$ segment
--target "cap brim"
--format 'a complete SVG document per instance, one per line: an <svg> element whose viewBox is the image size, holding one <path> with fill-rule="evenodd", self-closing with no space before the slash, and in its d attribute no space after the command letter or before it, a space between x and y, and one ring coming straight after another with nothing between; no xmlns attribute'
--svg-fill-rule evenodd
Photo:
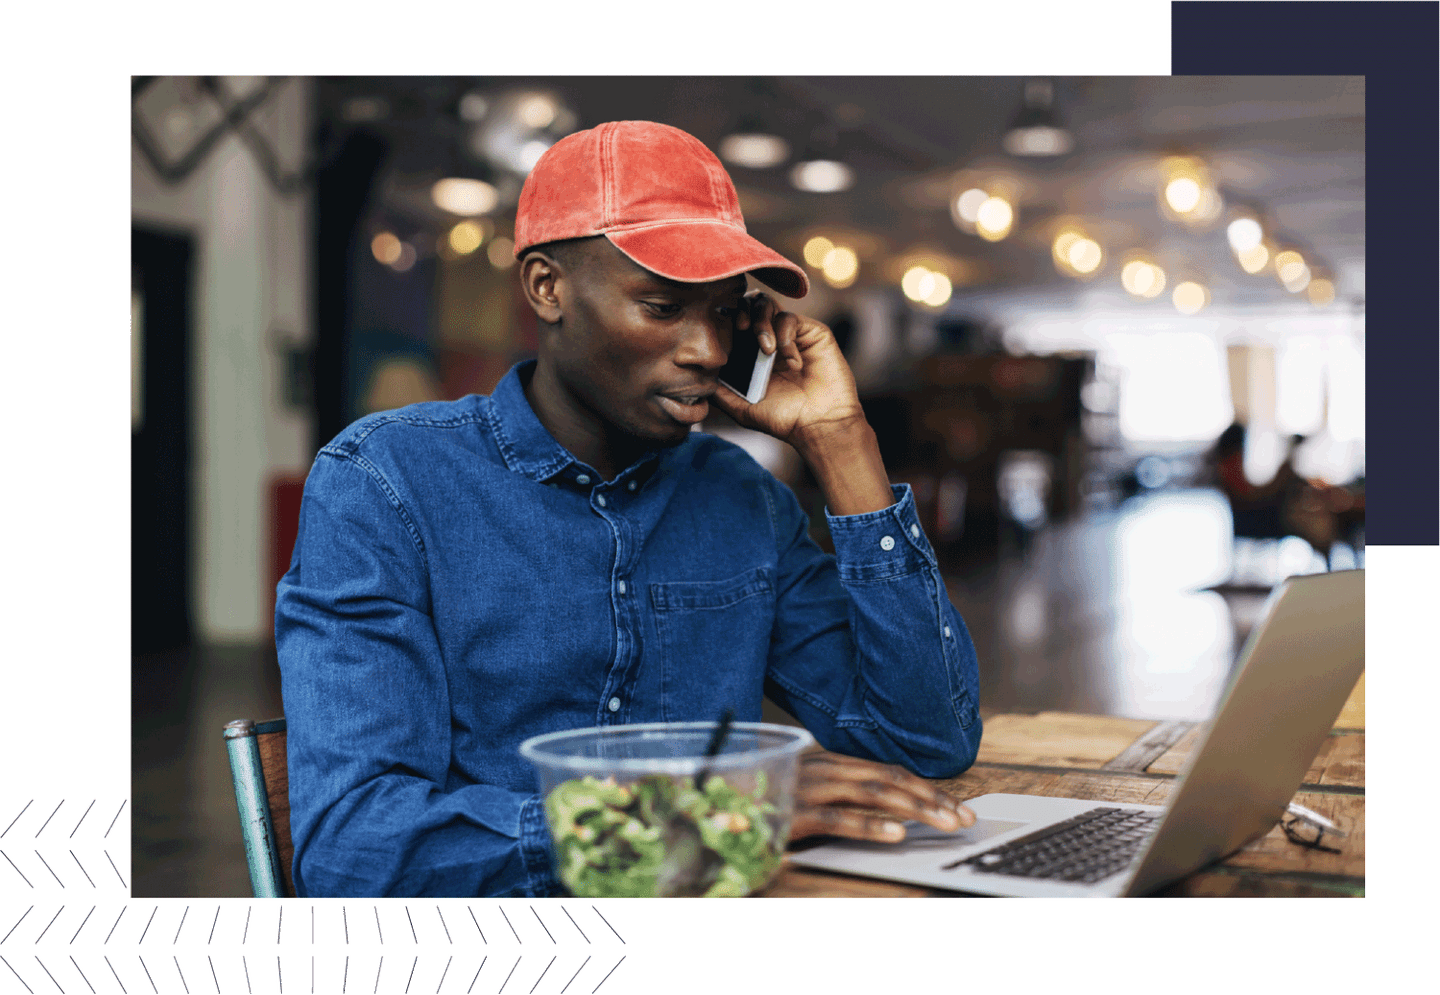
<svg viewBox="0 0 1440 995"><path fill-rule="evenodd" d="M809 291L808 279L803 269L741 230L725 224L680 221L672 223L604 233L606 237L630 259L651 272L678 282L711 282L751 272L757 279L786 297L802 299Z"/></svg>

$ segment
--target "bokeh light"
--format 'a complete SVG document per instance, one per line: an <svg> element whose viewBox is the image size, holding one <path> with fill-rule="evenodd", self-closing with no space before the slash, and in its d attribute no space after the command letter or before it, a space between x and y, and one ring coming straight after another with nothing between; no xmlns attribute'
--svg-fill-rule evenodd
<svg viewBox="0 0 1440 995"><path fill-rule="evenodd" d="M373 237L371 244L372 254L377 261L387 266L392 265L402 257L402 246L400 240L393 234L387 231L382 231Z"/></svg>
<svg viewBox="0 0 1440 995"><path fill-rule="evenodd" d="M533 129L542 129L548 127L556 118L558 109L553 99L543 94L529 94L522 98L517 105L516 114L518 120L526 126Z"/></svg>
<svg viewBox="0 0 1440 995"><path fill-rule="evenodd" d="M1010 232L1014 222L1014 211L1009 201L997 196L990 196L978 206L976 214L976 224L977 232L988 241L998 241L1006 237Z"/></svg>
<svg viewBox="0 0 1440 995"><path fill-rule="evenodd" d="M932 279L932 290L922 298L922 303L935 308L941 307L948 302L952 295L953 288L950 279L943 274L931 271L930 275Z"/></svg>
<svg viewBox="0 0 1440 995"><path fill-rule="evenodd" d="M438 181L433 185L431 192L433 202L444 211L461 216L477 216L494 209L498 202L498 191L490 184L480 180L461 178L446 178Z"/></svg>
<svg viewBox="0 0 1440 995"><path fill-rule="evenodd" d="M1103 259L1103 251L1098 243L1087 237L1082 237L1075 240L1069 247L1066 254L1069 263L1079 274L1086 275L1096 272Z"/></svg>
<svg viewBox="0 0 1440 995"><path fill-rule="evenodd" d="M842 288L852 285L858 274L858 258L854 250L844 246L836 246L825 255L821 266L823 278L833 287Z"/></svg>
<svg viewBox="0 0 1440 995"><path fill-rule="evenodd" d="M1325 278L1318 278L1310 281L1307 288L1307 294L1312 304L1317 307L1324 307L1332 303L1335 298L1335 289L1332 281Z"/></svg>
<svg viewBox="0 0 1440 995"><path fill-rule="evenodd" d="M1270 259L1269 249L1262 243L1251 248L1237 252L1237 259L1243 269L1249 274L1257 274L1264 270Z"/></svg>
<svg viewBox="0 0 1440 995"><path fill-rule="evenodd" d="M1202 193L1200 186L1196 180L1186 175L1172 180L1165 186L1165 198L1170 207L1178 213L1184 214L1194 210L1200 204Z"/></svg>
<svg viewBox="0 0 1440 995"><path fill-rule="evenodd" d="M417 260L417 250L408 242L400 242L400 256L390 265L396 272L405 272L411 269Z"/></svg>
<svg viewBox="0 0 1440 995"><path fill-rule="evenodd" d="M976 225L981 205L989 198L989 194L978 188L970 188L961 193L956 199L955 204L956 213L962 220L971 225Z"/></svg>
<svg viewBox="0 0 1440 995"><path fill-rule="evenodd" d="M770 168L782 163L790 156L789 144L782 137L761 133L736 133L728 136L722 140L719 147L720 157L730 163L752 169Z"/></svg>
<svg viewBox="0 0 1440 995"><path fill-rule="evenodd" d="M487 257L492 265L497 269L505 270L514 264L514 241L506 236L500 236L491 241L487 250Z"/></svg>
<svg viewBox="0 0 1440 995"><path fill-rule="evenodd" d="M1193 281L1183 281L1176 286L1172 295L1173 304L1182 314L1191 315L1196 314L1208 304L1210 295L1205 287Z"/></svg>
<svg viewBox="0 0 1440 995"><path fill-rule="evenodd" d="M1163 292L1166 284L1165 272L1159 266L1142 259L1132 259L1122 268L1121 279L1124 289L1133 296L1150 300Z"/></svg>
<svg viewBox="0 0 1440 995"><path fill-rule="evenodd" d="M901 282L902 292L910 299L917 302L921 302L935 292L936 287L935 274L925 266L913 266L906 271Z"/></svg>
<svg viewBox="0 0 1440 995"><path fill-rule="evenodd" d="M798 163L792 168L790 176L792 184L802 191L822 193L839 192L847 189L854 183L854 174L852 169L843 163L832 160L813 160Z"/></svg>
<svg viewBox="0 0 1440 995"><path fill-rule="evenodd" d="M1231 222L1227 228L1227 237L1232 248L1237 254L1248 251L1260 246L1263 235L1262 228L1256 219L1249 217L1240 217Z"/></svg>
<svg viewBox="0 0 1440 995"><path fill-rule="evenodd" d="M449 233L447 240L450 248L458 255L462 256L471 254L484 242L484 233L480 226L472 221L464 221L455 225Z"/></svg>
<svg viewBox="0 0 1440 995"><path fill-rule="evenodd" d="M823 236L818 235L809 239L806 243L803 250L803 256L807 264L814 268L819 269L823 267L825 258L830 251L835 247L831 240Z"/></svg>
<svg viewBox="0 0 1440 995"><path fill-rule="evenodd" d="M1301 254L1293 250L1285 250L1276 254L1274 262L1276 275L1279 280L1290 292L1295 293L1305 289L1310 280L1310 271Z"/></svg>

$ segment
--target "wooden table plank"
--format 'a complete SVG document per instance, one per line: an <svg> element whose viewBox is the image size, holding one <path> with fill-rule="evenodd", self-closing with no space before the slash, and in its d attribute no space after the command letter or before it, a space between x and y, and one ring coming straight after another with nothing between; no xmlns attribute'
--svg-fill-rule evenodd
<svg viewBox="0 0 1440 995"><path fill-rule="evenodd" d="M1328 737L1304 778L1305 785L1341 786L1363 788L1365 781L1365 738L1363 733L1336 733Z"/></svg>
<svg viewBox="0 0 1440 995"><path fill-rule="evenodd" d="M1303 779L1303 784L1363 788L1365 769L1363 732L1334 732L1324 741L1315 759ZM1197 727L1147 767L1147 773L1175 776L1181 772L1197 744L1203 730Z"/></svg>
<svg viewBox="0 0 1440 995"><path fill-rule="evenodd" d="M1363 896L1363 887L1341 883L1328 883L1290 879L1275 876L1219 871L1200 871L1155 893L1157 897L1352 897Z"/></svg>
<svg viewBox="0 0 1440 995"><path fill-rule="evenodd" d="M886 898L928 897L946 893L934 889L795 866L787 859L775 880L763 890L756 893L756 897L777 898L804 897Z"/></svg>
<svg viewBox="0 0 1440 995"><path fill-rule="evenodd" d="M982 739L977 760L991 763L1013 763L1058 767L1098 768L1115 757L1158 724L1152 720L1139 720L1058 712L1043 712L1035 715L1004 714L994 716L985 721Z"/></svg>
<svg viewBox="0 0 1440 995"><path fill-rule="evenodd" d="M1117 770L1144 771L1157 759L1195 728L1195 723L1178 721L1167 721L1158 723L1113 759L1102 766L1104 770Z"/></svg>

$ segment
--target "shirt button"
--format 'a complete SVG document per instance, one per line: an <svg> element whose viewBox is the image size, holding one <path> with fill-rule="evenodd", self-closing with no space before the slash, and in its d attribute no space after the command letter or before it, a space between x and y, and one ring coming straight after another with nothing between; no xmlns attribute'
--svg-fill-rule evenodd
<svg viewBox="0 0 1440 995"><path fill-rule="evenodd" d="M596 499L599 506L603 508L607 503L605 497L602 495L597 495Z"/></svg>
<svg viewBox="0 0 1440 995"><path fill-rule="evenodd" d="M910 532L913 537L918 539L920 532L918 525L914 524L910 527Z"/></svg>
<svg viewBox="0 0 1440 995"><path fill-rule="evenodd" d="M637 481L632 479L627 485L627 489L632 492L636 491L638 486Z"/></svg>
<svg viewBox="0 0 1440 995"><path fill-rule="evenodd" d="M580 485L588 485L590 482L590 477L585 474L579 474L576 478L576 482Z"/></svg>
<svg viewBox="0 0 1440 995"><path fill-rule="evenodd" d="M627 590L626 584L624 580L619 580L617 585L618 591L621 595L625 594Z"/></svg>
<svg viewBox="0 0 1440 995"><path fill-rule="evenodd" d="M881 548L887 552L893 549L895 544L894 538L886 534L880 541Z"/></svg>
<svg viewBox="0 0 1440 995"><path fill-rule="evenodd" d="M943 629L945 637L949 638L951 635L951 629L947 624Z"/></svg>
<svg viewBox="0 0 1440 995"><path fill-rule="evenodd" d="M621 703L619 697L612 697L608 703L608 708L612 713L619 710Z"/></svg>

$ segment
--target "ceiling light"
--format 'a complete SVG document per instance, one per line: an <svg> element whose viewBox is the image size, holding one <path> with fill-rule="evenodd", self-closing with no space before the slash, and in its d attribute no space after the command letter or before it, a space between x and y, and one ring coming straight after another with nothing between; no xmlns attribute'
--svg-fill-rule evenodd
<svg viewBox="0 0 1440 995"><path fill-rule="evenodd" d="M1103 259L1103 252L1098 243L1089 238L1082 237L1074 241L1067 250L1067 259L1071 266L1080 274L1091 274L1098 268Z"/></svg>
<svg viewBox="0 0 1440 995"><path fill-rule="evenodd" d="M1026 82L1023 106L1014 119L1002 142L1006 151L1015 156L1053 156L1065 154L1073 148L1074 140L1052 108L1053 88L1048 80L1031 80Z"/></svg>
<svg viewBox="0 0 1440 995"><path fill-rule="evenodd" d="M1077 225L1070 225L1061 230L1056 236L1052 244L1052 256L1058 271L1064 275L1083 278L1094 274L1103 262L1104 254L1102 247L1081 228Z"/></svg>
<svg viewBox="0 0 1440 995"><path fill-rule="evenodd" d="M807 241L803 250L803 256L808 265L817 269L822 268L827 254L835 247L831 240L823 236L817 235Z"/></svg>
<svg viewBox="0 0 1440 995"><path fill-rule="evenodd" d="M1280 282L1293 292L1304 288L1309 279L1309 271L1300 253L1293 250L1284 250L1275 255L1275 269L1276 275Z"/></svg>
<svg viewBox="0 0 1440 995"><path fill-rule="evenodd" d="M842 246L836 246L827 253L822 262L822 273L827 283L836 288L844 288L853 284L858 274L858 257L852 249Z"/></svg>
<svg viewBox="0 0 1440 995"><path fill-rule="evenodd" d="M371 244L372 254L377 261L385 265L392 265L402 256L401 241L394 235L387 231L382 231L373 237Z"/></svg>
<svg viewBox="0 0 1440 995"><path fill-rule="evenodd" d="M433 184L431 192L433 202L444 211L461 216L476 216L494 209L498 203L498 192L494 186L481 180L461 178L444 178Z"/></svg>
<svg viewBox="0 0 1440 995"><path fill-rule="evenodd" d="M722 140L719 147L720 157L727 162L751 169L762 169L774 167L784 162L790 155L789 145L783 138L770 134L750 132L729 135Z"/></svg>
<svg viewBox="0 0 1440 995"><path fill-rule="evenodd" d="M1306 288L1311 281L1311 271L1307 264L1301 263L1298 270L1293 268L1289 269L1290 279L1282 281L1285 288L1292 293L1298 293Z"/></svg>
<svg viewBox="0 0 1440 995"><path fill-rule="evenodd" d="M1263 243L1237 252L1237 259L1244 270L1252 275L1260 273L1269 261L1270 254L1268 249Z"/></svg>
<svg viewBox="0 0 1440 995"><path fill-rule="evenodd" d="M903 276L901 283L902 292L910 299L917 302L923 301L935 292L937 285L935 279L936 274L924 266L917 265L908 269Z"/></svg>
<svg viewBox="0 0 1440 995"><path fill-rule="evenodd" d="M979 205L976 215L976 224L977 232L988 241L999 241L1008 235L1013 225L1014 212L1010 203L1001 197L991 196Z"/></svg>
<svg viewBox="0 0 1440 995"><path fill-rule="evenodd" d="M520 99L516 108L516 118L527 127L538 130L548 127L556 118L558 111L555 101L545 94L527 94Z"/></svg>
<svg viewBox="0 0 1440 995"><path fill-rule="evenodd" d="M1082 233L1073 229L1067 229L1060 232L1056 237L1052 245L1052 256L1057 266L1062 272L1066 272L1070 269L1069 256L1069 251L1073 244L1083 237Z"/></svg>
<svg viewBox="0 0 1440 995"><path fill-rule="evenodd" d="M943 274L931 271L930 275L932 284L931 291L922 298L922 303L935 308L941 307L948 302L952 295L953 290L951 281Z"/></svg>
<svg viewBox="0 0 1440 995"><path fill-rule="evenodd" d="M1262 228L1256 219L1249 217L1240 217L1231 222L1227 229L1227 236L1232 249L1238 253L1253 249L1260 245L1263 234Z"/></svg>
<svg viewBox="0 0 1440 995"><path fill-rule="evenodd" d="M1335 289L1332 281L1325 278L1318 278L1309 282L1307 294L1312 304L1318 307L1324 307L1333 302L1335 295Z"/></svg>
<svg viewBox="0 0 1440 995"><path fill-rule="evenodd" d="M1188 177L1179 177L1170 181L1165 188L1165 198L1170 207L1177 212L1182 214L1191 212L1199 205L1202 194L1201 188L1195 179Z"/></svg>
<svg viewBox="0 0 1440 995"><path fill-rule="evenodd" d="M458 109L461 119L471 123L481 121L486 115L489 109L489 103L480 93L466 93L459 102Z"/></svg>
<svg viewBox="0 0 1440 995"><path fill-rule="evenodd" d="M958 217L969 225L975 225L978 217L979 208L989 197L985 190L977 188L971 188L960 194L955 201L955 211Z"/></svg>
<svg viewBox="0 0 1440 995"><path fill-rule="evenodd" d="M1142 259L1132 259L1122 268L1121 279L1122 285L1127 292L1138 298L1151 299L1163 292L1166 282L1165 273L1159 266Z"/></svg>
<svg viewBox="0 0 1440 995"><path fill-rule="evenodd" d="M513 256L514 250L514 241L507 237L502 236L494 239L490 244L487 250L487 256L491 264L497 269L503 270L509 268L515 261Z"/></svg>
<svg viewBox="0 0 1440 995"><path fill-rule="evenodd" d="M447 239L449 246L456 254L461 256L468 255L478 249L484 240L484 233L479 225L471 221L463 221L454 226L451 230Z"/></svg>
<svg viewBox="0 0 1440 995"><path fill-rule="evenodd" d="M1209 303L1209 294L1205 287L1192 281L1184 281L1176 286L1171 298L1175 306L1182 314L1191 315L1196 314Z"/></svg>
<svg viewBox="0 0 1440 995"><path fill-rule="evenodd" d="M803 191L821 193L839 192L850 188L854 181L854 172L850 167L839 161L824 159L817 159L798 163L791 169L790 178L793 185Z"/></svg>

